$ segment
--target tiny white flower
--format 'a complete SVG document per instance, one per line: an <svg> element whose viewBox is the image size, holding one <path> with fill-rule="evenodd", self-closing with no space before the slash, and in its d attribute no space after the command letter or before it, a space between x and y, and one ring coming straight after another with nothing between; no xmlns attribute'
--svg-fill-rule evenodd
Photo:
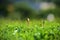
<svg viewBox="0 0 60 40"><path fill-rule="evenodd" d="M29 17L28 19L27 17L27 21L30 21Z"/></svg>
<svg viewBox="0 0 60 40"><path fill-rule="evenodd" d="M15 30L13 34L14 36L16 34L18 30Z"/></svg>
<svg viewBox="0 0 60 40"><path fill-rule="evenodd" d="M47 17L47 20L51 22L52 21L54 21L54 15L53 14L49 14Z"/></svg>

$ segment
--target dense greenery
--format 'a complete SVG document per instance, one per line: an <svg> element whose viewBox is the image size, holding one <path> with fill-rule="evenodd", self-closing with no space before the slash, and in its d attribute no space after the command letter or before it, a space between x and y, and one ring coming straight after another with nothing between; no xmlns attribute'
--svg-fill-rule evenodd
<svg viewBox="0 0 60 40"><path fill-rule="evenodd" d="M60 27L59 23L53 22L51 22L45 21L44 27L42 27L42 21L37 20L39 21L35 20L30 21L30 22L29 26L26 21L23 21L23 22L19 20L17 21L18 20L13 21L9 20L9 22L6 20L1 20L0 25L0 40L60 40Z"/></svg>

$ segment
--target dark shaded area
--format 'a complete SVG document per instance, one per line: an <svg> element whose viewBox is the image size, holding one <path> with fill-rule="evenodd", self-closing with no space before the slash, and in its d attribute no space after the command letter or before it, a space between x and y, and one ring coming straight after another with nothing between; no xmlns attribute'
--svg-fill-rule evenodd
<svg viewBox="0 0 60 40"><path fill-rule="evenodd" d="M0 0L0 16L6 17L8 13L7 12L6 7L8 3L8 0Z"/></svg>
<svg viewBox="0 0 60 40"><path fill-rule="evenodd" d="M60 7L60 0L53 0L54 3L59 7Z"/></svg>
<svg viewBox="0 0 60 40"><path fill-rule="evenodd" d="M44 18L45 19L48 14L48 13L52 13L57 16L60 17L59 13L60 14L60 11L59 11L60 9L59 8L60 8L60 0L42 0L47 2L50 2L53 1L58 7L56 9L53 10L48 10L44 12L44 11L40 11L39 14L36 15L35 13L36 13L36 11L33 11L33 9L32 8L29 8L29 6L28 5L27 6L24 4L24 5L23 4L20 4L20 6L19 6L20 8L17 8L15 10L17 9L17 11L19 11L21 16L21 19L24 19L29 17L30 18L31 16L32 18L34 17L39 19L39 18ZM7 17L8 15L7 7L9 4L13 4L14 3L14 0L0 0L0 15L1 17ZM33 2L34 1L35 2L35 0L32 1L32 0L31 1L29 0L30 2ZM38 0L36 0L37 2ZM27 0L26 0L27 1ZM23 5L23 6L22 5ZM24 6L25 5L25 6Z"/></svg>
<svg viewBox="0 0 60 40"><path fill-rule="evenodd" d="M0 16L5 17L7 17L8 16L7 5L12 4L14 2L7 0L0 0Z"/></svg>
<svg viewBox="0 0 60 40"><path fill-rule="evenodd" d="M0 16L6 16L6 0L0 0Z"/></svg>
<svg viewBox="0 0 60 40"><path fill-rule="evenodd" d="M20 8L19 10L21 13L21 19L24 19L30 17L31 13L30 14L31 11L26 9Z"/></svg>
<svg viewBox="0 0 60 40"><path fill-rule="evenodd" d="M1 8L3 9L0 9L0 16L6 17L8 14L6 9L5 8Z"/></svg>

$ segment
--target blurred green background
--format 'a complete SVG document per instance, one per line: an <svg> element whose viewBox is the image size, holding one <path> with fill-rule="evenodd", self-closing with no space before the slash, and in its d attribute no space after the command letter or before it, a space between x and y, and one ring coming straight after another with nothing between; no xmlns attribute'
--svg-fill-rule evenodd
<svg viewBox="0 0 60 40"><path fill-rule="evenodd" d="M40 18L45 19L46 19L49 13L50 15L50 13L53 14L55 16L56 20L59 20L60 16L60 0L0 0L0 17L3 18L7 18L14 19L23 20L27 18L34 19L42 19Z"/></svg>

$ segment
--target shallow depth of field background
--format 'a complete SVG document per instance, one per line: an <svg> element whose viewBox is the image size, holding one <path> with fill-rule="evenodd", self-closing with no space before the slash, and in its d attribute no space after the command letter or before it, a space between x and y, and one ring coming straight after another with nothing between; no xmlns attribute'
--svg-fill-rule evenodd
<svg viewBox="0 0 60 40"><path fill-rule="evenodd" d="M0 0L0 40L60 40L60 0Z"/></svg>

